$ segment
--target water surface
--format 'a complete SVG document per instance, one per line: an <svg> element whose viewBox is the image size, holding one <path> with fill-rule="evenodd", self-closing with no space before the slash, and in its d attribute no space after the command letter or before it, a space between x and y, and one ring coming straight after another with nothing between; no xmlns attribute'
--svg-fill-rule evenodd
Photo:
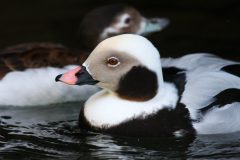
<svg viewBox="0 0 240 160"><path fill-rule="evenodd" d="M178 139L174 138L135 138L115 136L97 133L82 131L77 127L78 112L83 103L66 103L64 104L58 104L47 106L16 108L18 107L0 107L0 113L1 117L0 126L0 159L70 159L144 159L204 159L235 158L240 157L240 134L210 135L198 136L195 138L182 138Z"/></svg>

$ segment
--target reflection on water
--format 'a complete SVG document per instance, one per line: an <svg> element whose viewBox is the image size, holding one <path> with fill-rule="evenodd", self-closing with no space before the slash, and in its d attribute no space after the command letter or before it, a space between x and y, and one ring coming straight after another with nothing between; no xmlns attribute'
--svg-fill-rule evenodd
<svg viewBox="0 0 240 160"><path fill-rule="evenodd" d="M173 159L200 158L204 159L209 158L217 158L240 157L240 138L239 134L213 135L198 136L195 138L184 138L180 139L170 138L133 138L114 136L97 133L90 133L85 131L81 131L77 126L78 112L83 103L66 103L64 104L57 104L49 106L30 107L26 108L0 107L1 124L0 125L0 159L21 159L25 158L34 159L90 159L146 159Z"/></svg>

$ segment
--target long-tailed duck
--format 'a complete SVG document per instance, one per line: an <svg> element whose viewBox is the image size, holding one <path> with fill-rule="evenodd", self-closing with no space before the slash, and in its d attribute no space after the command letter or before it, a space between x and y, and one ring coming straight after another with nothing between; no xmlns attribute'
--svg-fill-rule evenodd
<svg viewBox="0 0 240 160"><path fill-rule="evenodd" d="M56 81L61 81L65 83L74 85L95 84L103 89L89 98L81 110L79 118L79 124L81 128L113 134L128 136L178 136L184 134L207 134L226 133L240 131L239 115L240 109L240 89L239 68L240 64L233 64L208 71L203 65L186 71L182 70L174 75L170 72L162 73L160 56L158 51L146 38L136 35L126 34L107 39L100 43L92 52L83 65L76 68L62 75L56 76ZM169 82L163 80L168 73L172 74Z"/></svg>
<svg viewBox="0 0 240 160"><path fill-rule="evenodd" d="M92 50L98 43L107 38L110 37L126 33L132 33L142 35L147 35L151 33L160 31L166 27L169 23L169 20L165 18L147 18L142 16L139 11L132 7L122 4L116 5L109 5L100 7L95 9L88 13L82 21L79 28L80 38L85 47L89 48Z"/></svg>
<svg viewBox="0 0 240 160"><path fill-rule="evenodd" d="M84 100L97 91L98 91L98 88L94 86L84 86L80 89L75 87L71 88L55 83L49 79L53 79L56 75L66 71L71 68L76 64L83 63L89 54L89 51L81 50L91 47L100 41L111 36L124 33L145 34L159 31L168 24L168 20L160 18L148 19L143 17L137 10L132 7L123 5L109 5L94 10L85 16L80 26L81 37L84 47L80 50L73 51L59 44L49 43L35 43L23 44L10 47L7 48L0 53L0 59L1 63L0 68L0 105L28 106L35 105L44 105L52 103L59 103L69 101L75 101Z"/></svg>

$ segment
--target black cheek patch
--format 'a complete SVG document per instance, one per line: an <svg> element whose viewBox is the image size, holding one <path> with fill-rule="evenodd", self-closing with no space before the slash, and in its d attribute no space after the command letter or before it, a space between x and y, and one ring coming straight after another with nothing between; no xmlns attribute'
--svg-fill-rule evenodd
<svg viewBox="0 0 240 160"><path fill-rule="evenodd" d="M137 101L145 101L153 98L156 94L158 89L158 85L157 76L153 71L151 71L145 67L139 66L135 66L120 80L118 90L116 91L120 97L125 99Z"/></svg>
<svg viewBox="0 0 240 160"><path fill-rule="evenodd" d="M240 64L236 64L232 65L229 65L222 68L221 70L227 72L236 76L240 77Z"/></svg>

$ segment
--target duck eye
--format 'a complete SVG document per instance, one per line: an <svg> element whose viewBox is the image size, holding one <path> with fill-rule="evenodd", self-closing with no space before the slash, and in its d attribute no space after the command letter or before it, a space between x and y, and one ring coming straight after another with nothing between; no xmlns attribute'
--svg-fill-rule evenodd
<svg viewBox="0 0 240 160"><path fill-rule="evenodd" d="M118 59L119 58L113 57L111 57L107 59L107 65L110 67L115 67L119 65L120 63Z"/></svg>
<svg viewBox="0 0 240 160"><path fill-rule="evenodd" d="M126 23L124 24L129 24L131 21L130 17L126 18L124 22Z"/></svg>

